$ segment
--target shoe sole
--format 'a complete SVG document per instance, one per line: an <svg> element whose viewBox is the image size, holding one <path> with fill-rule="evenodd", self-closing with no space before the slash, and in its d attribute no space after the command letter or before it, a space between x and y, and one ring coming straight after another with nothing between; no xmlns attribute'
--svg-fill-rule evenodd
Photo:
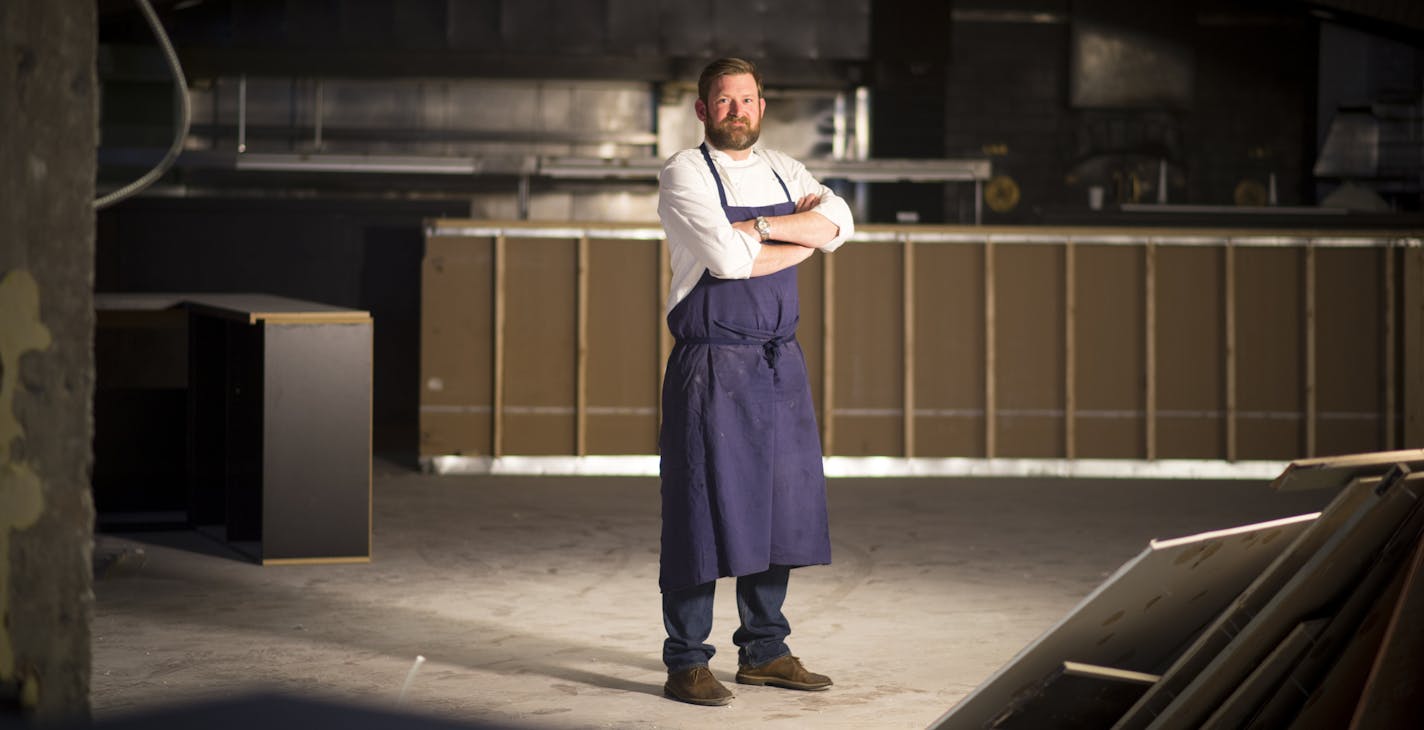
<svg viewBox="0 0 1424 730"><path fill-rule="evenodd" d="M674 700L690 704L702 706L721 706L729 704L734 698L734 696L729 696L724 698L712 699L703 699L687 698L679 696L674 693L665 685L663 689L665 697Z"/></svg>
<svg viewBox="0 0 1424 730"><path fill-rule="evenodd" d="M737 675L735 681L740 684L759 686L769 686L804 691L824 691L829 689L834 683L818 684L811 684L797 683L778 678L766 678L750 676Z"/></svg>

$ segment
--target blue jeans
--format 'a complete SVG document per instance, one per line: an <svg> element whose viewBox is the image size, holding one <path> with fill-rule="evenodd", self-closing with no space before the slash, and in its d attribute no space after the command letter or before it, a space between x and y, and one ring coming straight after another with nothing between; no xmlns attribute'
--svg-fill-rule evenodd
<svg viewBox="0 0 1424 730"><path fill-rule="evenodd" d="M767 571L736 578L736 592L740 626L733 636L733 641L739 648L739 664L757 666L791 653L784 641L790 632L790 627L781 610L786 594L790 568L773 564ZM715 582L711 581L688 589L663 593L663 618L668 637L664 642L663 659L670 673L708 664L716 649L706 642L712 629Z"/></svg>

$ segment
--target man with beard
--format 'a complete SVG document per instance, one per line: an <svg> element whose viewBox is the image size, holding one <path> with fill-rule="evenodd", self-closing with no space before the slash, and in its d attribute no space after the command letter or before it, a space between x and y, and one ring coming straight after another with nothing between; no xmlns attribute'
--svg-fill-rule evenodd
<svg viewBox="0 0 1424 730"><path fill-rule="evenodd" d="M799 317L795 266L818 250L832 252L854 232L847 203L814 179L801 163L781 153L755 147L765 106L759 73L749 61L731 58L712 62L701 74L695 110L706 131L703 144L670 157L660 174L659 215L666 233L673 278L666 319L676 342L666 368L661 435L662 542L660 576L666 639L662 655L669 674L664 690L669 698L700 705L726 705L734 696L708 669L715 580L735 576L740 626L732 637L739 650L738 683L820 691L832 685L828 677L807 671L784 643L791 627L782 612L791 567L830 563L827 510L819 438L803 354L794 336Z"/></svg>

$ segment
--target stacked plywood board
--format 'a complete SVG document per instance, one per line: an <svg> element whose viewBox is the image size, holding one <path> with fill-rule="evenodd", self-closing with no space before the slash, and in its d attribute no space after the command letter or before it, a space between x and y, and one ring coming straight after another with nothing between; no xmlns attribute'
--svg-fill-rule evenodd
<svg viewBox="0 0 1424 730"><path fill-rule="evenodd" d="M1335 489L1337 493L1323 512L1151 543L1060 621L936 722L931 728L1109 728L1125 730L1195 728L1419 728L1418 708L1424 700L1424 516L1424 449L1307 460L1292 463L1271 485L1276 489Z"/></svg>

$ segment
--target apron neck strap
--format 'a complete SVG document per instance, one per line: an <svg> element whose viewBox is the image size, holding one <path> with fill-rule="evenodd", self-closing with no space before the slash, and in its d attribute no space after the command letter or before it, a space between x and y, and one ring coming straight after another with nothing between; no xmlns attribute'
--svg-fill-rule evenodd
<svg viewBox="0 0 1424 730"><path fill-rule="evenodd" d="M707 144L704 142L698 147L716 183L721 204L724 209L728 207L727 197L721 176L711 157ZM794 202L787 186L777 171L768 164L778 183L782 188L788 202Z"/></svg>

